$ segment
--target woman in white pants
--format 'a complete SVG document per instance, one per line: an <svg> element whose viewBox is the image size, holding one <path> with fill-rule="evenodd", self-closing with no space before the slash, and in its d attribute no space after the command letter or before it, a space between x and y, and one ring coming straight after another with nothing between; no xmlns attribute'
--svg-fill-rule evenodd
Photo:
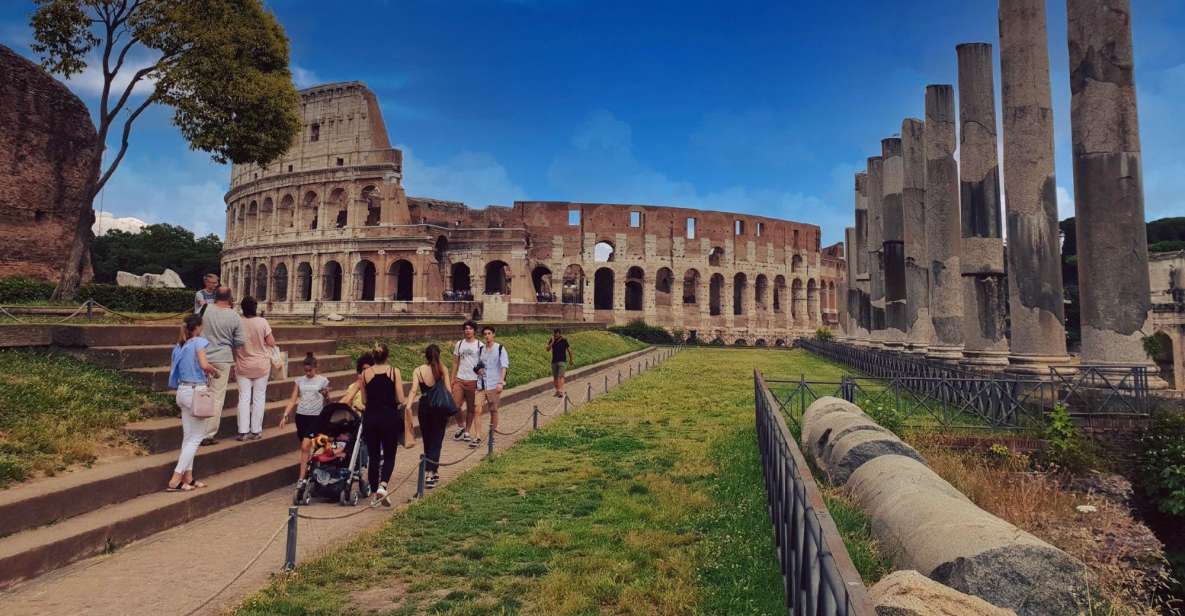
<svg viewBox="0 0 1185 616"><path fill-rule="evenodd" d="M275 347L275 341L269 324L264 318L257 315L257 300L247 295L240 303L243 317L241 322L246 344L235 349L235 360L234 369L239 390L238 397L238 441L253 440L261 438L266 400L266 391L271 368L271 348Z"/></svg>
<svg viewBox="0 0 1185 616"><path fill-rule="evenodd" d="M207 361L204 350L209 343L206 339L201 337L202 319L200 315L192 314L185 317L177 343L173 350L169 386L177 390L176 401L181 410L183 438L178 461L173 474L167 485L167 492L189 491L206 485L201 482L193 478L193 461L205 433L205 419L193 416L193 408L195 393L206 388L208 376L217 376L219 371Z"/></svg>

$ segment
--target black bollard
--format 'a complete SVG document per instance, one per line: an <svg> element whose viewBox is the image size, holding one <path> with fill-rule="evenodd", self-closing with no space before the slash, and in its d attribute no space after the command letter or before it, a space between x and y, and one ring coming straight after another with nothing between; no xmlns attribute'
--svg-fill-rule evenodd
<svg viewBox="0 0 1185 616"><path fill-rule="evenodd" d="M297 530L297 517L298 507L292 506L289 510L287 529L287 539L285 555L284 570L289 571L294 569L296 562Z"/></svg>
<svg viewBox="0 0 1185 616"><path fill-rule="evenodd" d="M418 471L417 490L415 496L417 498L422 498L424 494L425 488L426 464L426 459L424 454L420 454L420 458Z"/></svg>
<svg viewBox="0 0 1185 616"><path fill-rule="evenodd" d="M532 414L532 430L537 430L538 428L539 410L537 405L534 404Z"/></svg>

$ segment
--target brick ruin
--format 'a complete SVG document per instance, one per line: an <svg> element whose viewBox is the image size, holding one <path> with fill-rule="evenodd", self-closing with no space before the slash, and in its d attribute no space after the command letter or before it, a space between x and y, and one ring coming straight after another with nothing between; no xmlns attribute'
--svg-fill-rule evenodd
<svg viewBox="0 0 1185 616"><path fill-rule="evenodd" d="M0 214L0 277L21 275L57 282L82 216L88 228L93 215L89 198L98 175L94 157L98 144L97 134L87 109L80 99L36 64L0 44Z"/></svg>
<svg viewBox="0 0 1185 616"><path fill-rule="evenodd" d="M491 320L548 319L593 320L622 324L640 318L651 324L694 332L699 340L752 345L787 345L794 337L839 322L839 290L845 288L846 268L842 244L822 249L818 226L758 216L659 206L523 201L476 210L456 202L406 196L403 186L402 154L391 147L376 96L358 81L320 85L301 92L303 127L298 144L269 166L235 165L226 199L226 242L222 260L223 278L240 294L261 298L268 313L280 315L339 314L350 318L471 314L476 311Z"/></svg>

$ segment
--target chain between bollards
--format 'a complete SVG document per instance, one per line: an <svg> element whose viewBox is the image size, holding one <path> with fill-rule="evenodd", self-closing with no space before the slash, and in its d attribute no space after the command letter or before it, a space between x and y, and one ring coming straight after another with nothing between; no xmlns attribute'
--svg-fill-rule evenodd
<svg viewBox="0 0 1185 616"><path fill-rule="evenodd" d="M298 507L290 506L287 525L287 537L284 567L285 572L295 569L296 559L297 539Z"/></svg>

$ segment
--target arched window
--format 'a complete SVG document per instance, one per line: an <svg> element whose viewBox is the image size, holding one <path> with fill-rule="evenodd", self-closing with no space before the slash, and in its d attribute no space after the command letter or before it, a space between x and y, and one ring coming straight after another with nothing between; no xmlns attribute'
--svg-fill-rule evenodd
<svg viewBox="0 0 1185 616"><path fill-rule="evenodd" d="M614 299L614 272L609 268L600 268L595 272L594 279L594 308L600 310L609 310L613 309Z"/></svg>
<svg viewBox="0 0 1185 616"><path fill-rule="evenodd" d="M246 238L258 236L258 203L254 200L248 205L242 237Z"/></svg>
<svg viewBox="0 0 1185 616"><path fill-rule="evenodd" d="M467 300L472 299L471 286L471 275L469 266L462 262L458 262L451 265L450 271L451 299L456 300Z"/></svg>
<svg viewBox="0 0 1185 616"><path fill-rule="evenodd" d="M612 243L605 241L598 241L594 247L594 262L611 262L614 260L615 252L615 248Z"/></svg>
<svg viewBox="0 0 1185 616"><path fill-rule="evenodd" d="M803 259L801 255L793 254L791 261L791 273L799 273L802 271L803 263Z"/></svg>
<svg viewBox="0 0 1185 616"><path fill-rule="evenodd" d="M366 211L365 226L378 226L381 220L382 200L381 193L373 186L366 186L361 193L361 198L366 207Z"/></svg>
<svg viewBox="0 0 1185 616"><path fill-rule="evenodd" d="M684 276L683 296L682 300L683 304L697 304L698 286L700 282L700 273L695 269L689 269Z"/></svg>
<svg viewBox="0 0 1185 616"><path fill-rule="evenodd" d="M342 268L337 262L331 260L324 265L322 276L323 284L322 295L322 299L328 301L341 301L342 297Z"/></svg>
<svg viewBox="0 0 1185 616"><path fill-rule="evenodd" d="M393 284L388 285L394 289L393 299L397 301L412 301L414 294L414 267L409 261L401 259L393 263L390 267L388 274ZM468 273L466 267L466 285L468 282Z"/></svg>
<svg viewBox="0 0 1185 616"><path fill-rule="evenodd" d="M437 239L434 245L434 249L433 253L437 263L444 263L448 252L448 240L445 236L441 235Z"/></svg>
<svg viewBox="0 0 1185 616"><path fill-rule="evenodd" d="M273 277L273 292L274 300L282 302L288 300L288 271L284 262L276 265Z"/></svg>
<svg viewBox="0 0 1185 616"><path fill-rule="evenodd" d="M365 259L358 262L354 269L355 300L370 301L375 300L376 292L376 269L374 263Z"/></svg>
<svg viewBox="0 0 1185 616"><path fill-rule="evenodd" d="M240 298L245 297L253 294L254 289L252 284L253 282L253 268L249 263L244 266L243 270L242 289L241 287Z"/></svg>
<svg viewBox="0 0 1185 616"><path fill-rule="evenodd" d="M265 265L259 263L255 275L255 299L260 302L267 301L268 289L268 271Z"/></svg>
<svg viewBox="0 0 1185 616"><path fill-rule="evenodd" d="M531 275L533 287L537 301L542 302L554 302L556 298L552 286L552 273L550 269L545 266L540 265L533 269Z"/></svg>
<svg viewBox="0 0 1185 616"><path fill-rule="evenodd" d="M301 207L300 219L307 230L316 230L318 227L318 214L317 194L312 191L308 191L304 196Z"/></svg>
<svg viewBox="0 0 1185 616"><path fill-rule="evenodd" d="M487 262L485 269L485 286L484 293L488 295L510 295L511 291L511 282L512 276L510 268L504 261L498 260Z"/></svg>
<svg viewBox="0 0 1185 616"><path fill-rule="evenodd" d="M273 223L274 208L272 199L269 197L264 199L259 211L259 235L268 235L274 232Z"/></svg>
<svg viewBox="0 0 1185 616"><path fill-rule="evenodd" d="M644 272L641 267L633 266L628 269L625 285L625 309L632 311L639 311L643 310L644 298Z"/></svg>
<svg viewBox="0 0 1185 616"><path fill-rule="evenodd" d="M347 226L348 220L348 207L345 189L337 188L331 192L329 200L329 211L334 217L333 224L334 228L343 228Z"/></svg>
<svg viewBox="0 0 1185 616"><path fill-rule="evenodd" d="M673 273L669 268L663 267L656 272L655 285L655 302L657 306L671 306L671 294L673 283Z"/></svg>
<svg viewBox="0 0 1185 616"><path fill-rule="evenodd" d="M733 315L744 315L744 299L747 288L747 279L745 274L739 272L734 276L733 289Z"/></svg>
<svg viewBox="0 0 1185 616"><path fill-rule="evenodd" d="M246 222L247 206L241 203L237 205L235 231L234 238L240 240L246 237Z"/></svg>
<svg viewBox="0 0 1185 616"><path fill-rule="evenodd" d="M810 279L807 284L807 309L810 321L815 322L818 318L819 303L818 290L818 284L814 279Z"/></svg>
<svg viewBox="0 0 1185 616"><path fill-rule="evenodd" d="M291 195L285 194L281 199L277 212L277 232L286 232L292 230L294 223L294 218L295 200Z"/></svg>
<svg viewBox="0 0 1185 616"><path fill-rule="evenodd" d="M724 249L717 246L712 248L708 260L711 267L720 267L724 253Z"/></svg>
<svg viewBox="0 0 1185 616"><path fill-rule="evenodd" d="M563 281L562 299L563 303L581 304L584 300L583 295L585 280L583 269L579 265L573 264L568 266L565 270Z"/></svg>
<svg viewBox="0 0 1185 616"><path fill-rule="evenodd" d="M775 313L782 313L785 309L786 282L784 276L778 275L775 279L773 295L773 308Z"/></svg>
<svg viewBox="0 0 1185 616"><path fill-rule="evenodd" d="M710 316L718 316L722 314L722 299L724 279L723 275L716 273L710 278L709 293Z"/></svg>
<svg viewBox="0 0 1185 616"><path fill-rule="evenodd" d="M309 262L301 262L297 268L297 299L300 301L312 301L312 270Z"/></svg>
<svg viewBox="0 0 1185 616"><path fill-rule="evenodd" d="M767 307L766 300L768 284L767 278L764 274L760 274L756 277L755 284L755 305L758 310L765 310Z"/></svg>
<svg viewBox="0 0 1185 616"><path fill-rule="evenodd" d="M791 311L793 320L797 321L801 321L805 319L805 300L806 302L804 287L801 279L795 278L792 283L791 290Z"/></svg>

